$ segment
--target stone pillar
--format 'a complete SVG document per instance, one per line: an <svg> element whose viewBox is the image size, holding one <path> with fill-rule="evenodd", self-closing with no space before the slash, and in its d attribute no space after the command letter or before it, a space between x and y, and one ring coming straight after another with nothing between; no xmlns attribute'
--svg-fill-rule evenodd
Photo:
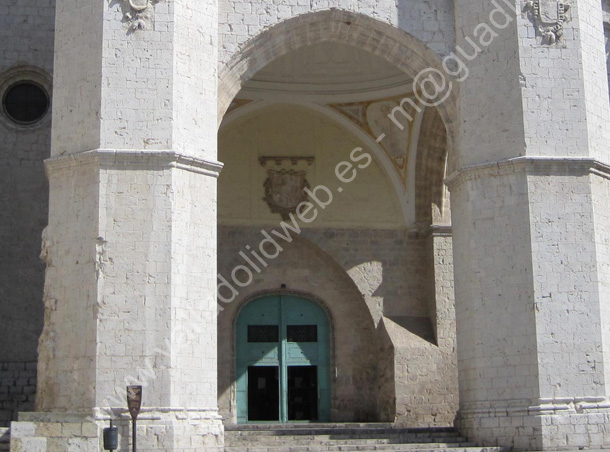
<svg viewBox="0 0 610 452"><path fill-rule="evenodd" d="M453 285L454 281L453 274L451 226L441 225L432 225L429 238L433 263L434 295L434 312L431 312L437 343L441 348L454 349L455 345L455 310L454 289ZM456 380L454 374L452 380Z"/></svg>
<svg viewBox="0 0 610 452"><path fill-rule="evenodd" d="M37 409L13 424L12 451L100 451L101 431L112 415L120 426L122 450L128 450L131 438L126 409L126 384L143 384L143 408L138 427L138 451L180 451L223 450L223 427L217 411L216 328L216 178L222 166L216 161L217 11L216 1L152 0L101 1L97 0L67 0L57 4L52 151L46 167L50 185L49 223L43 238L42 256L47 265L45 289L45 323L39 346Z"/></svg>
<svg viewBox="0 0 610 452"><path fill-rule="evenodd" d="M467 436L486 445L502 445L525 451L610 445L609 412L610 356L610 311L607 306L610 286L610 219L609 114L601 4L597 0L581 0L563 4L549 0L529 2L457 0L456 7L458 46L455 56L463 63L456 149L448 182L451 191L460 397L460 427Z"/></svg>

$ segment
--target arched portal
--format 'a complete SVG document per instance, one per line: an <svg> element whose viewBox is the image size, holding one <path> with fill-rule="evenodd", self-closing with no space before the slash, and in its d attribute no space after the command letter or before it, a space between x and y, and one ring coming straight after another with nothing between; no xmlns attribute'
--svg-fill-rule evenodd
<svg viewBox="0 0 610 452"><path fill-rule="evenodd" d="M287 390L288 370L280 365L282 336L265 345L249 344L246 326L233 338L232 323L241 303L260 293L304 293L325 300L335 322L336 351L331 372L330 422L388 421L411 426L451 426L457 409L457 381L448 198L442 184L451 140L451 121L454 109L453 96L437 107L427 106L418 100L413 79L424 67L440 68L439 59L420 42L400 30L354 13L327 11L292 19L269 29L248 43L221 71L219 107L224 117L218 135L218 155L224 166L218 185L218 270L223 279L220 292L222 311L219 315L219 408L226 422L290 421ZM307 186L318 195L308 195L313 207L306 222L279 209L296 200L287 196L297 186ZM262 385L258 394L247 388ZM317 412L317 421L326 418Z"/></svg>
<svg viewBox="0 0 610 452"><path fill-rule="evenodd" d="M330 323L324 310L314 302L305 298L284 294L277 294L259 298L248 303L239 314L236 329L237 417L239 423L267 421L283 422L302 421L328 421L330 417Z"/></svg>

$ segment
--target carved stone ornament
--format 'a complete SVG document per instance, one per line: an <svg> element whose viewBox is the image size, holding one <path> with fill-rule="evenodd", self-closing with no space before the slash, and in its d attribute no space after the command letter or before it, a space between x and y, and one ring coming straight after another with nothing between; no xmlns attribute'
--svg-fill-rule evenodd
<svg viewBox="0 0 610 452"><path fill-rule="evenodd" d="M124 21L128 24L131 31L142 30L147 29L152 21L153 9L154 4L158 3L161 0L121 0L123 13L124 13Z"/></svg>
<svg viewBox="0 0 610 452"><path fill-rule="evenodd" d="M267 170L268 177L264 183L265 193L264 201L268 204L272 213L280 213L282 220L288 220L290 214L295 212L298 205L302 202L307 201L308 196L304 189L310 187L306 179L306 171L298 171L282 169L281 171L271 170Z"/></svg>
<svg viewBox="0 0 610 452"><path fill-rule="evenodd" d="M537 35L542 37L542 44L546 44L551 45L557 43L562 37L564 33L564 23L571 19L570 5L561 1L551 0L528 0L523 10L534 25L536 30Z"/></svg>
<svg viewBox="0 0 610 452"><path fill-rule="evenodd" d="M315 157L311 156L263 156L259 158L259 162L262 166L266 166L267 162L271 161L278 165L282 165L283 162L289 162L293 165L295 165L301 161L307 162L306 163L311 166L314 163Z"/></svg>

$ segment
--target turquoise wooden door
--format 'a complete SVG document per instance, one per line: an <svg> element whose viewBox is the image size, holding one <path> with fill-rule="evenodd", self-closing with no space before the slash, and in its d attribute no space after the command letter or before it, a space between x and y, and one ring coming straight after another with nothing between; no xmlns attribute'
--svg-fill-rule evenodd
<svg viewBox="0 0 610 452"><path fill-rule="evenodd" d="M269 422L328 421L330 417L330 340L329 322L325 312L318 304L304 298L288 295L275 295L252 300L240 313L237 321L236 342L237 411L239 423L254 422Z"/></svg>

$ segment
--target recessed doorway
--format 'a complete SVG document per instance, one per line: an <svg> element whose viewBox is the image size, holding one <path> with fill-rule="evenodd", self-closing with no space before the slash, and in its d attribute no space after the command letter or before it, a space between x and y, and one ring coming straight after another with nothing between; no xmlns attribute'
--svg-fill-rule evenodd
<svg viewBox="0 0 610 452"><path fill-rule="evenodd" d="M237 411L239 423L256 422L327 422L330 417L329 321L325 311L316 303L305 298L288 295L274 295L257 299L249 303L240 313L237 322Z"/></svg>

